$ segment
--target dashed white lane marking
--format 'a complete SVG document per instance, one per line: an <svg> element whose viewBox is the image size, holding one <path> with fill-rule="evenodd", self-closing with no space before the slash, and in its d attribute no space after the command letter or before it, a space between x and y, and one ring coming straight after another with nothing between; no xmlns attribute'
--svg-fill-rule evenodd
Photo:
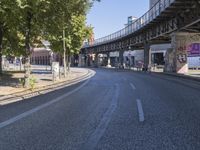
<svg viewBox="0 0 200 150"><path fill-rule="evenodd" d="M90 80L88 80L75 89L57 98L53 100L43 104L30 110L25 112L10 119L6 121L0 123L0 129L14 123L19 120L24 118L34 113L47 107L57 102L58 102L64 98L67 97L72 94L76 92L85 86Z"/></svg>
<svg viewBox="0 0 200 150"><path fill-rule="evenodd" d="M130 87L131 86L133 90L136 90L136 88L134 84L132 83L130 83Z"/></svg>
<svg viewBox="0 0 200 150"><path fill-rule="evenodd" d="M139 117L139 121L142 122L146 119L144 119L144 114L142 104L140 99L135 100L137 101L137 105Z"/></svg>

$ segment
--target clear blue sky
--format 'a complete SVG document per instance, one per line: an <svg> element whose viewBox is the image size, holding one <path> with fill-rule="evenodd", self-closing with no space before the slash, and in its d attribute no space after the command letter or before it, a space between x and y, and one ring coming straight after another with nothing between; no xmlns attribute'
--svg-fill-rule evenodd
<svg viewBox="0 0 200 150"><path fill-rule="evenodd" d="M117 31L125 27L124 26L127 22L127 17L130 16L140 17L148 10L149 6L149 0L101 0L101 2L96 2L90 11L87 17L87 24L90 25L90 24L94 27L95 39L108 35Z"/></svg>

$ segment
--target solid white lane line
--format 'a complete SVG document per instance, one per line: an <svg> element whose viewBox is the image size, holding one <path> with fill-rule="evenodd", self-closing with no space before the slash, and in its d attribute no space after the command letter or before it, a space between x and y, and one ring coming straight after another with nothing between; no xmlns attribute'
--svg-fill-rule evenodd
<svg viewBox="0 0 200 150"><path fill-rule="evenodd" d="M130 83L130 87L131 86L133 90L136 90L136 88L134 84L132 83Z"/></svg>
<svg viewBox="0 0 200 150"><path fill-rule="evenodd" d="M19 120L24 118L34 113L47 107L57 102L58 102L64 98L67 97L72 94L76 92L85 86L90 80L88 80L86 81L78 87L75 89L53 100L43 104L30 110L25 112L10 119L6 121L0 123L0 129L14 123Z"/></svg>
<svg viewBox="0 0 200 150"><path fill-rule="evenodd" d="M139 121L142 122L146 119L144 119L144 114L141 101L140 99L137 99L137 105L139 117Z"/></svg>

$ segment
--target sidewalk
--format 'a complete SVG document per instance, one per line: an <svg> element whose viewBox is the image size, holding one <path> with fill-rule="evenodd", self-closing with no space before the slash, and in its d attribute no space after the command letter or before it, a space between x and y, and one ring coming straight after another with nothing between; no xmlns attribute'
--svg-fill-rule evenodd
<svg viewBox="0 0 200 150"><path fill-rule="evenodd" d="M200 70L189 70L188 74L179 74L175 73L163 72L164 71L160 69L160 70L151 71L151 73L165 75L171 76L178 77L186 79L188 79L200 82ZM124 69L120 69L115 67L100 67L106 69L111 69L124 70L128 70L136 72L142 72L144 72L140 70L138 71L137 68L133 68L129 69L128 68Z"/></svg>
<svg viewBox="0 0 200 150"><path fill-rule="evenodd" d="M39 69L38 68L34 68L31 75L35 78L36 78L36 82L34 90L32 92L30 89L26 89L21 87L18 87L20 78L23 78L24 74L23 72L11 72L7 74L2 77L0 77L0 103L1 101L10 100L19 100L24 99L49 92L57 89L62 87L82 80L85 79L91 75L91 70L87 69L79 68L71 68L71 72L72 73L68 74L67 78L62 78L58 81L54 82L52 80L52 75L50 71L48 70L44 70L43 68Z"/></svg>
<svg viewBox="0 0 200 150"><path fill-rule="evenodd" d="M187 79L195 81L200 82L200 72L193 73L189 72L188 74L179 74L175 73L163 72L152 72L152 73L165 75L177 77L185 79Z"/></svg>

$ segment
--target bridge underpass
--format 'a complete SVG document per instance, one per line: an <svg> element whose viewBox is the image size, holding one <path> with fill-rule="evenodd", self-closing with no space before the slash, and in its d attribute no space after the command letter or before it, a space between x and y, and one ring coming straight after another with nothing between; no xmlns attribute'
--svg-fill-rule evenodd
<svg viewBox="0 0 200 150"><path fill-rule="evenodd" d="M173 48L168 50L166 56L166 60L165 71L172 72L181 73L185 73L188 71L187 52L192 48L194 44L200 43L200 0L161 0L153 6L149 11L130 25L121 30L102 38L96 40L92 43L88 43L82 47L82 56L86 55L85 60L85 64L97 64L98 60L97 59L98 54L107 54L108 56L109 52L119 51L119 59L121 66L123 63L123 55L124 51L129 50L144 49L144 69L147 71L151 63L150 54L150 45L156 44L171 43ZM95 56L91 62L89 58L91 55ZM108 63L109 66L109 57L107 57Z"/></svg>

